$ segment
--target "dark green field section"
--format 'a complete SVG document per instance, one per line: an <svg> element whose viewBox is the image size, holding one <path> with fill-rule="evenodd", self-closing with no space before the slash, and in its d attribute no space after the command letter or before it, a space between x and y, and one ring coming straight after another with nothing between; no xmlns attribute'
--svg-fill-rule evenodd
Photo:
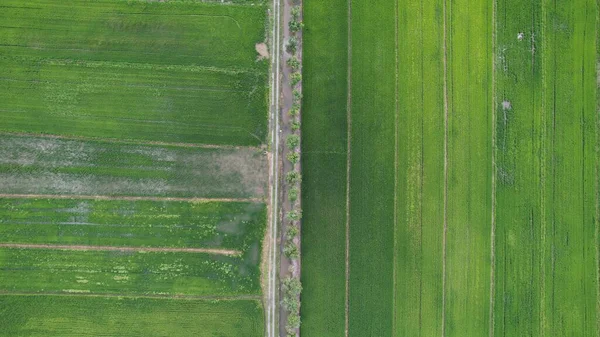
<svg viewBox="0 0 600 337"><path fill-rule="evenodd" d="M304 12L306 27L303 37L303 75L302 140L302 204L303 208L302 231L302 287L302 336L343 336L345 327L346 282L346 222L347 146L347 11L346 0L329 1L305 1Z"/></svg>
<svg viewBox="0 0 600 337"><path fill-rule="evenodd" d="M197 296L256 295L260 293L259 274L259 263L260 249L258 246L244 256L236 257L213 254L178 252L139 252L38 249L0 248L0 292L29 293L76 293L138 295L192 295Z"/></svg>
<svg viewBox="0 0 600 337"><path fill-rule="evenodd" d="M264 196L266 176L265 156L260 150L252 148L213 148L171 147L117 143L98 141L71 140L43 137L28 137L9 135L0 135L0 193L21 194L113 195L193 197L247 198Z"/></svg>
<svg viewBox="0 0 600 337"><path fill-rule="evenodd" d="M3 121L0 130L15 132L26 132L171 142L243 145L258 145L264 142L266 133L267 87L267 61L257 61L256 44L265 41L266 6L226 5L175 1L159 2L104 0L91 2L81 0L65 2L44 0L28 1L7 0L2 3L0 37L0 117Z"/></svg>
<svg viewBox="0 0 600 337"><path fill-rule="evenodd" d="M260 337L263 333L263 318L261 302L254 300L212 301L133 298L66 296L37 296L1 295L0 300L0 337L43 337L118 336L143 337L193 336L204 337L225 336L248 337Z"/></svg>
<svg viewBox="0 0 600 337"><path fill-rule="evenodd" d="M352 31L351 70L352 91L351 96L350 168L349 241L349 296L348 329L351 336L389 336L393 333L394 307L394 199L395 125L395 80L395 26L396 8L394 2L378 2L376 6L368 2L355 0L352 3L351 27ZM375 31L378 36L373 38Z"/></svg>
<svg viewBox="0 0 600 337"><path fill-rule="evenodd" d="M62 244L112 246L143 247L218 248L244 251L261 243L266 223L266 209L264 204L235 202L201 202L101 200L49 199L6 199L0 199L0 238L3 243L36 244Z"/></svg>

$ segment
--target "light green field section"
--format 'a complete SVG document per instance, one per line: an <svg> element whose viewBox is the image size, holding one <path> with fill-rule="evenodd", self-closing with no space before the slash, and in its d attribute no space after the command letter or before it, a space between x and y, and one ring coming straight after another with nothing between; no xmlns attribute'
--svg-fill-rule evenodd
<svg viewBox="0 0 600 337"><path fill-rule="evenodd" d="M259 276L259 246L244 256L238 257L211 254L180 252L142 252L63 250L47 249L0 248L0 292L29 293L82 293L132 295L181 295L216 296L260 293Z"/></svg>
<svg viewBox="0 0 600 337"><path fill-rule="evenodd" d="M352 1L351 26L352 30L351 99L351 116L352 122L351 135L350 189L349 288L349 336L388 336L392 335L394 316L394 203L395 123L396 107L395 100L396 38L394 26L397 13L395 3L380 1L374 3L362 1Z"/></svg>
<svg viewBox="0 0 600 337"><path fill-rule="evenodd" d="M347 0L329 1L304 1L305 30L303 36L303 77L302 138L302 206L303 210L302 229L302 283L303 287L301 316L302 322L302 337L343 336L345 329L346 280L346 211L347 159L347 26Z"/></svg>
<svg viewBox="0 0 600 337"><path fill-rule="evenodd" d="M490 325L489 308L490 303L491 269L492 169L492 62L493 58L492 43L492 17L493 3L473 0L447 1L446 13L448 78L448 122L447 158L448 162L447 197L446 277L445 336L485 336L489 334Z"/></svg>
<svg viewBox="0 0 600 337"><path fill-rule="evenodd" d="M29 137L6 135L0 135L0 193L23 194L111 195L242 198L260 197L264 195L266 176L265 156L260 150L251 148L205 148L152 146L96 141L69 140L43 137Z"/></svg>
<svg viewBox="0 0 600 337"><path fill-rule="evenodd" d="M395 253L395 323L394 336L442 336L443 258L444 210L444 76L443 60L444 50L443 1L398 1L398 65L397 160L397 191L396 244Z"/></svg>
<svg viewBox="0 0 600 337"><path fill-rule="evenodd" d="M262 5L248 6L212 4L178 1L159 2L104 0L91 2L82 0L65 2L45 0L26 1L8 0L2 3L0 35L0 98L4 103L0 109L1 131L43 133L153 141L245 145L259 145L265 141L267 118L267 61L257 61L256 44L265 41L266 8Z"/></svg>
<svg viewBox="0 0 600 337"><path fill-rule="evenodd" d="M37 244L61 244L141 247L221 248L243 251L260 244L266 225L266 209L264 204L256 203L221 202L136 201L114 200L35 199L0 199L0 238L2 243Z"/></svg>
<svg viewBox="0 0 600 337"><path fill-rule="evenodd" d="M147 337L189 336L207 337L224 336L249 337L260 337L263 333L263 316L261 302L253 300L214 301L133 298L66 296L33 296L1 295L0 300L0 337L53 337L108 336Z"/></svg>

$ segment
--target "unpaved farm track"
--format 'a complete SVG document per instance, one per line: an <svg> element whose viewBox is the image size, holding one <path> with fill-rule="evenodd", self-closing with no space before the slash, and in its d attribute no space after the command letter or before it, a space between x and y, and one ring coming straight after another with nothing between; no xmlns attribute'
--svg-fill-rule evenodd
<svg viewBox="0 0 600 337"><path fill-rule="evenodd" d="M74 250L87 251L117 251L140 252L173 252L196 253L203 253L233 256L240 256L242 252L235 250L214 249L204 248L191 248L151 247L129 247L107 246L77 245L60 245L38 244L27 244L5 243L0 243L0 248L13 248L36 249Z"/></svg>
<svg viewBox="0 0 600 337"><path fill-rule="evenodd" d="M262 296L256 295L244 295L222 296L204 296L182 295L167 295L157 294L131 295L115 293L104 293L100 294L96 293L72 293L60 292L62 293L54 292L16 292L0 291L0 295L5 296L37 296L41 295L48 296L60 296L67 297L71 296L84 297L100 297L104 298L108 297L127 298L137 298L160 299L198 300L234 301L239 300L260 300Z"/></svg>
<svg viewBox="0 0 600 337"><path fill-rule="evenodd" d="M201 198L167 197L136 196L117 196L95 195L65 195L43 194L0 194L0 198L27 199L70 199L93 200L113 200L136 201L172 201L195 202L264 202L264 200L260 198Z"/></svg>

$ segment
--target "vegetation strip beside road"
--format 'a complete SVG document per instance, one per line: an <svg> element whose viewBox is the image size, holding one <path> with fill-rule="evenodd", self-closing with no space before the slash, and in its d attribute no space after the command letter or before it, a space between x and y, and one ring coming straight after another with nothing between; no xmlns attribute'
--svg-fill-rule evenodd
<svg viewBox="0 0 600 337"><path fill-rule="evenodd" d="M0 198L21 199L63 199L86 200L115 200L138 201L168 201L191 202L203 203L206 202L245 202L260 203L265 201L261 198L199 198L191 197L187 198L177 197L163 197L141 196L119 196L97 195L69 195L47 194L12 194L0 193Z"/></svg>

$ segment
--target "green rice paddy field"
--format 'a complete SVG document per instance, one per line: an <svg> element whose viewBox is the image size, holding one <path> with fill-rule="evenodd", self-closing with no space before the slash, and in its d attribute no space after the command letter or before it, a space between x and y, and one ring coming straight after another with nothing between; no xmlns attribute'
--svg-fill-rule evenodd
<svg viewBox="0 0 600 337"><path fill-rule="evenodd" d="M261 255L267 220L264 199L267 183L265 141L267 132L268 60L259 60L255 45L266 41L267 8L263 1L235 1L227 4L190 1L104 1L8 0L0 2L0 259L0 337L111 336L143 337L212 336L261 337L264 331L261 279Z"/></svg>
<svg viewBox="0 0 600 337"><path fill-rule="evenodd" d="M598 169L597 50L598 4L592 0L558 1L481 0L369 2L339 0L330 16L330 3L306 3L303 127L305 180L303 184L303 261L302 336L597 336L600 332L598 265ZM331 156L315 166L312 152L326 151L336 143L343 152L346 132L349 138L349 177L343 161L333 166ZM321 133L320 145L306 138L321 129L309 119L319 120L318 115L326 115L330 133ZM348 205L318 202L322 196L346 200L345 177L349 180ZM330 98L321 95L327 79L333 83ZM348 267L338 272L337 266L348 256ZM322 259L312 255L322 250ZM340 123L348 117L352 124Z"/></svg>

